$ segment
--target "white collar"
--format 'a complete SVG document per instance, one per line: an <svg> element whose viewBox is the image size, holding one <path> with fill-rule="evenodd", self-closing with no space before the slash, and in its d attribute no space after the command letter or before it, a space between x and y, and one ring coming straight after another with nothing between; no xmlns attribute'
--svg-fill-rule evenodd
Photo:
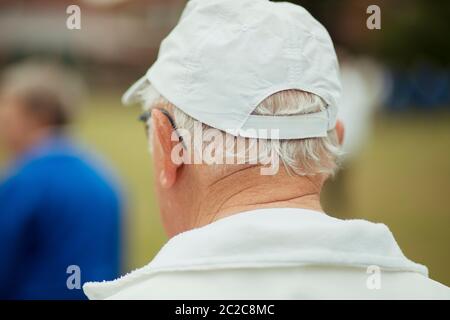
<svg viewBox="0 0 450 320"><path fill-rule="evenodd" d="M426 267L408 260L403 254L389 229L384 224L374 223L363 220L340 220L319 212L304 209L276 208L243 212L217 221L209 225L179 234L168 241L152 261L148 265L114 281L95 283L87 283L82 287L90 298L101 298L109 296L133 284L144 280L151 274L163 271L170 272L189 270L204 270L230 268L317 265L350 266L364 266L375 265L385 270L417 272L428 276L428 271Z"/></svg>

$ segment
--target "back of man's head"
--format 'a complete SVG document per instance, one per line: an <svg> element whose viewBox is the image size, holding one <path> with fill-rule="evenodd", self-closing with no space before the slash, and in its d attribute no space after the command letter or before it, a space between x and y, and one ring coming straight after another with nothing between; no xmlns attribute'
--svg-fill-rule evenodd
<svg viewBox="0 0 450 320"><path fill-rule="evenodd" d="M0 93L2 97L13 99L22 107L28 116L32 117L35 121L43 126L59 127L63 127L71 122L76 112L79 105L83 90L81 79L72 71L60 65L46 61L32 60L10 66L2 75L0 86Z"/></svg>

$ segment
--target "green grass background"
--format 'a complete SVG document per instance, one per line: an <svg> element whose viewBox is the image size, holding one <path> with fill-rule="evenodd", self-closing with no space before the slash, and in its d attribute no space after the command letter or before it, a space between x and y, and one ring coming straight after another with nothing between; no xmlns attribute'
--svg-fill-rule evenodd
<svg viewBox="0 0 450 320"><path fill-rule="evenodd" d="M388 225L407 257L428 266L433 279L450 285L450 228L450 114L438 113L430 117L423 114L378 116L370 139L360 156L350 164L342 182L340 175L327 186L324 198L325 206L333 217L362 218ZM153 188L152 165L142 125L136 119L140 112L139 108L121 108L119 96L109 94L105 95L99 94L87 104L74 131L77 136L110 161L120 176L127 201L124 229L126 235L124 272L142 266L150 260L167 239L162 229ZM338 200L333 196L334 190L347 191L349 204L344 207L332 205Z"/></svg>

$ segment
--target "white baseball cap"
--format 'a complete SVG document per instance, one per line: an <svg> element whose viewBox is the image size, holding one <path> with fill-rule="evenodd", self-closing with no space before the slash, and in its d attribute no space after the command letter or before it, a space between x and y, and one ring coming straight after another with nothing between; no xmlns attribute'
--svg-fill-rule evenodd
<svg viewBox="0 0 450 320"><path fill-rule="evenodd" d="M257 138L261 129L269 130L277 129L279 139L297 139L326 136L328 131L336 126L337 106L341 90L338 61L332 41L326 29L302 7L291 3L262 0L190 0L187 5L177 25L161 44L157 60L142 78L129 88L122 98L124 104L134 103L141 88L149 82L161 95L188 115L210 126L237 136ZM266 98L275 93L289 89L298 89L318 95L327 103L328 107L317 113L287 116L273 116L251 115L255 108Z"/></svg>

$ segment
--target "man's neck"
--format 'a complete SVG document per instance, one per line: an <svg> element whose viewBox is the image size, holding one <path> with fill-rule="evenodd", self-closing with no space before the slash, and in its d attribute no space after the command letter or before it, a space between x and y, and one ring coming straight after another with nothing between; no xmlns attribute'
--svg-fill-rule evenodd
<svg viewBox="0 0 450 320"><path fill-rule="evenodd" d="M45 141L51 136L53 132L51 128L43 127L45 128L40 128L32 130L27 136L23 138L22 143L18 145L16 150L13 150L13 158L18 159L29 152L31 150Z"/></svg>
<svg viewBox="0 0 450 320"><path fill-rule="evenodd" d="M213 222L219 219L233 215L242 212L266 208L299 208L308 209L316 211L323 211L320 202L320 192L324 181L323 177L290 176L284 170L273 176L264 176L259 174L260 168L256 166L235 171L214 181L206 186L192 221L193 228L202 226Z"/></svg>

